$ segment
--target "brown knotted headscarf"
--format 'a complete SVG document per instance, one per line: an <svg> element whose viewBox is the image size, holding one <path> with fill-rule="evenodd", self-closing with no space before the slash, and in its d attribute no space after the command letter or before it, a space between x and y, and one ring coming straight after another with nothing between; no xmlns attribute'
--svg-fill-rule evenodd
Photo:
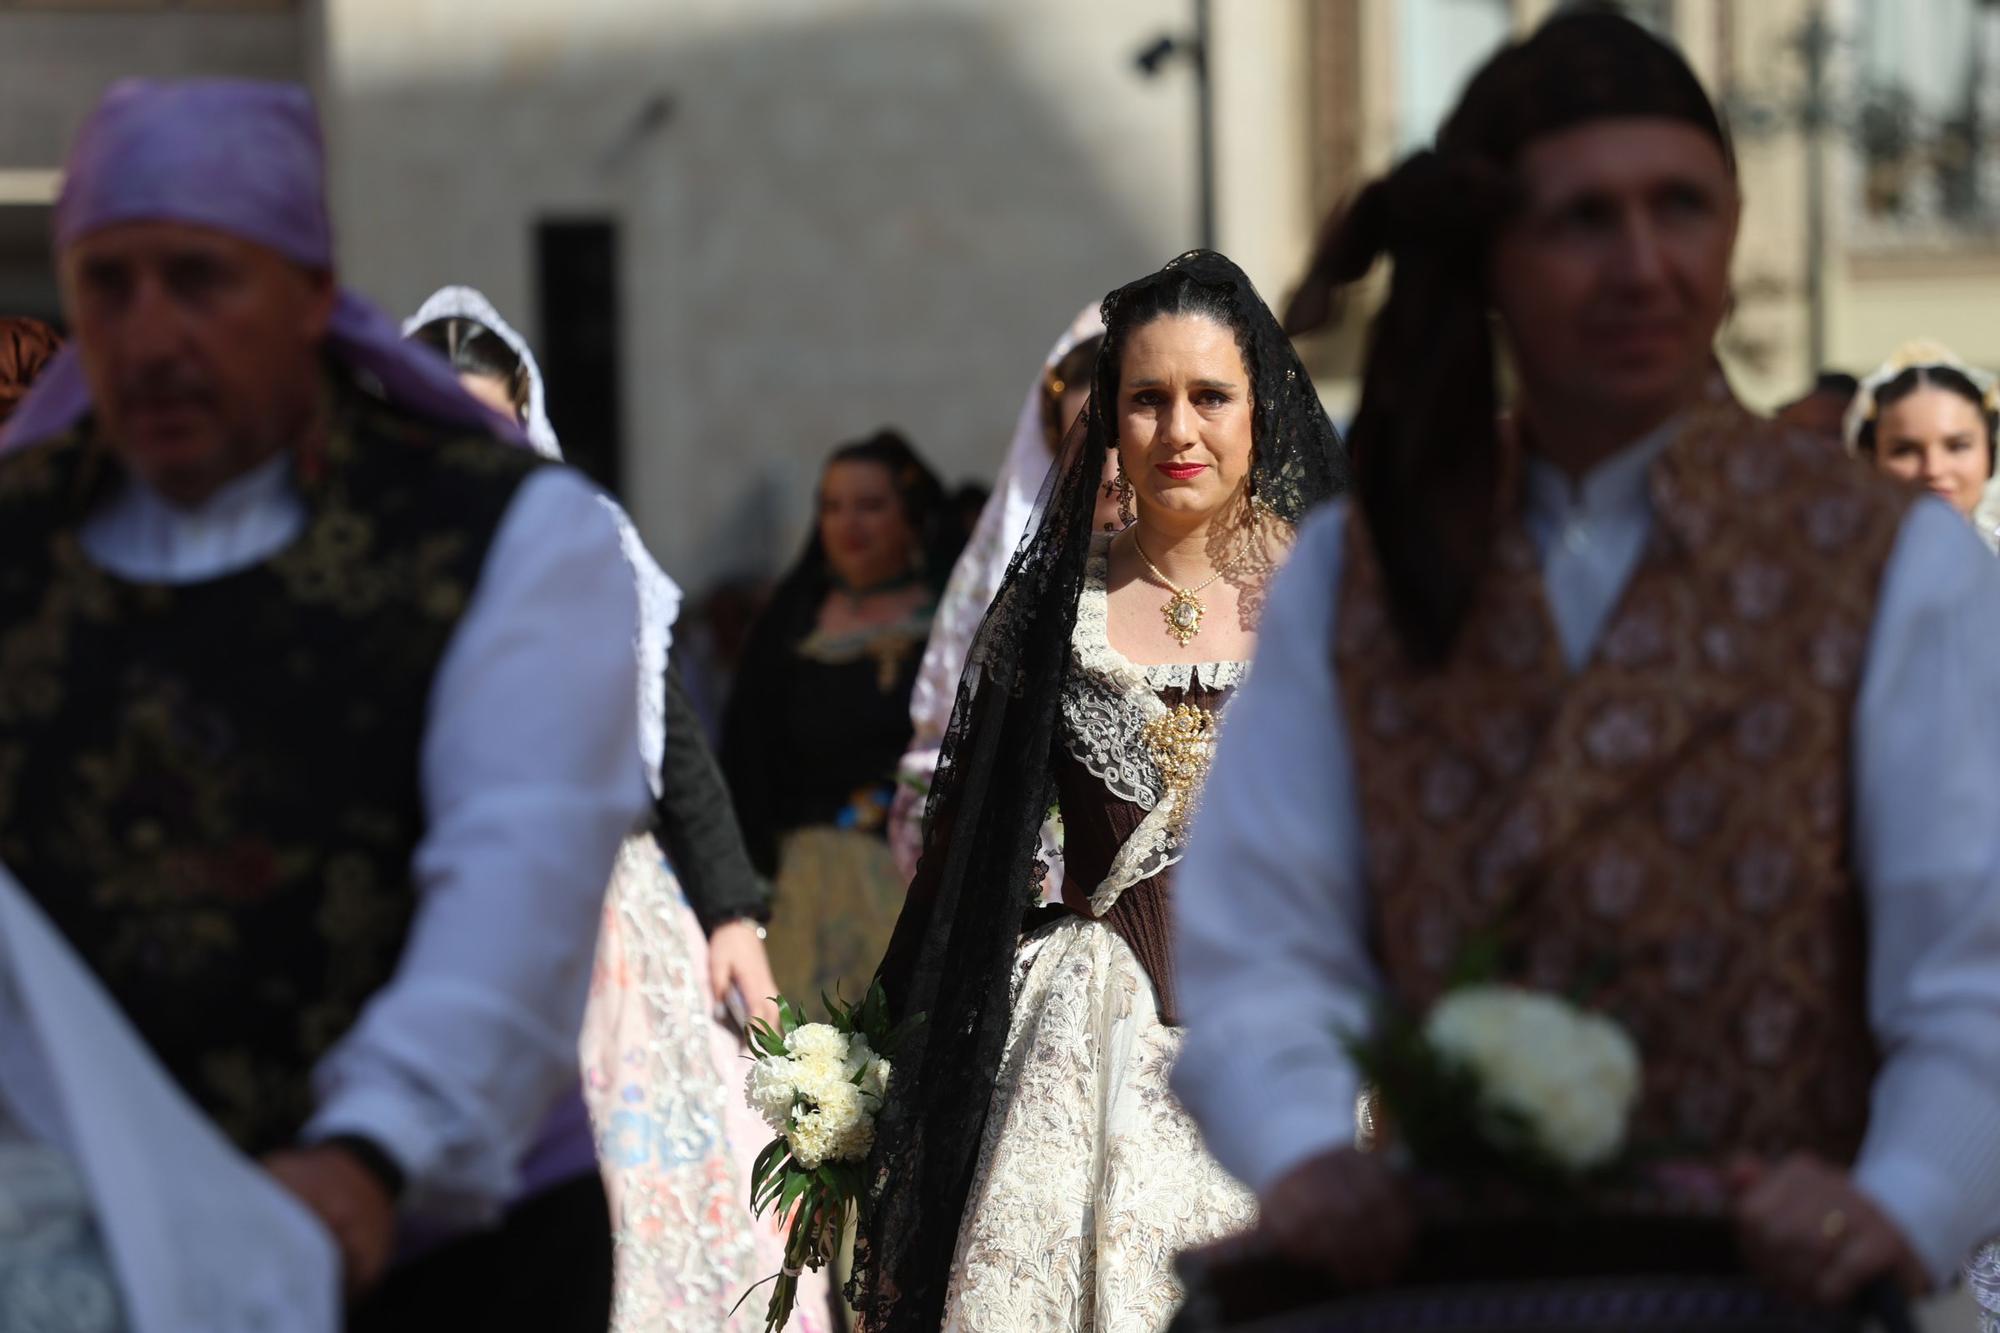
<svg viewBox="0 0 2000 1333"><path fill-rule="evenodd" d="M1447 655L1470 603L1492 539L1500 464L1495 348L1487 313L1487 265L1493 244L1518 203L1514 164L1530 141L1599 119L1668 118L1691 124L1714 138L1734 168L1729 138L1712 103L1680 53L1638 25L1611 12L1584 11L1555 16L1528 39L1503 49L1475 74L1432 149L1418 153L1367 186L1329 221L1306 277L1286 313L1286 330L1295 335L1321 326L1333 315L1340 288L1360 279L1385 254L1394 263L1390 293L1372 328L1359 408L1348 439L1355 470L1355 492L1379 556L1396 629L1415 661L1435 664Z"/></svg>
<svg viewBox="0 0 2000 1333"><path fill-rule="evenodd" d="M0 317L0 426L4 424L39 374L62 346L62 339L53 327L40 320L24 316Z"/></svg>

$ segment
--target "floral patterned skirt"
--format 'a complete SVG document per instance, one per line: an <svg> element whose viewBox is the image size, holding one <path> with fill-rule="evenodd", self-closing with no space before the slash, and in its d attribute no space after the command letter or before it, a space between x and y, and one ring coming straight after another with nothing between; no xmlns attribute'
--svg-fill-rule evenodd
<svg viewBox="0 0 2000 1333"><path fill-rule="evenodd" d="M1156 1333L1170 1321L1183 1296L1172 1267L1178 1253L1244 1228L1254 1220L1255 1200L1208 1155L1192 1122L1171 1095L1167 1080L1179 1047L1180 1032L1161 1023L1151 983L1126 943L1101 923L1070 916L1027 937L1017 955L1013 1017L954 1261L944 1328L981 1333Z"/></svg>
<svg viewBox="0 0 2000 1333"><path fill-rule="evenodd" d="M752 1284L780 1270L783 1236L769 1218L756 1223L749 1213L749 1169L769 1134L742 1100L742 1045L732 1032L711 1018L705 937L652 838L630 839L621 852L607 898L581 1049L585 1088L616 1237L613 1333L755 1333L764 1325L762 1291L729 1313ZM800 1307L791 1327L803 1333L826 1333L828 1292L826 1276L809 1274L800 1283Z"/></svg>

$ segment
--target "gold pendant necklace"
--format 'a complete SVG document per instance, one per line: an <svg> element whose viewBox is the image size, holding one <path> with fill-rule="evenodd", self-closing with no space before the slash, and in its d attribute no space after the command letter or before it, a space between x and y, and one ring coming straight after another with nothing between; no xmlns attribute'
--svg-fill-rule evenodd
<svg viewBox="0 0 2000 1333"><path fill-rule="evenodd" d="M1194 588L1182 588L1164 575L1145 553L1135 530L1133 534L1134 548L1156 580L1173 595L1161 610L1168 631L1183 648L1198 634L1207 608L1197 595L1222 577L1220 569Z"/></svg>

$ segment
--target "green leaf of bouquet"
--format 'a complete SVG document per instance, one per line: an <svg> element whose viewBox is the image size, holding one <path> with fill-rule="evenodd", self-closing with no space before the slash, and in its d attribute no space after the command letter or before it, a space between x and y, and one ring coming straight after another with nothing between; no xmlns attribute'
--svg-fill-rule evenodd
<svg viewBox="0 0 2000 1333"><path fill-rule="evenodd" d="M879 981L874 981L870 986L860 1008L856 1022L857 1029L870 1037L872 1047L874 1036L881 1032L887 1020L887 1003L885 993Z"/></svg>
<svg viewBox="0 0 2000 1333"><path fill-rule="evenodd" d="M844 1203L859 1198L865 1181L864 1164L851 1162L827 1163L822 1169L826 1187L834 1198Z"/></svg>
<svg viewBox="0 0 2000 1333"><path fill-rule="evenodd" d="M753 1164L752 1176L753 1182L763 1177L767 1172L778 1164L788 1149L788 1142L781 1136L772 1140L762 1151Z"/></svg>
<svg viewBox="0 0 2000 1333"><path fill-rule="evenodd" d="M812 1180L811 1174L798 1167L794 1166L787 1171L779 1208L781 1214L788 1213Z"/></svg>
<svg viewBox="0 0 2000 1333"><path fill-rule="evenodd" d="M781 995L775 998L779 1013L781 1033L788 1036L800 1025L798 1013L788 997Z"/></svg>
<svg viewBox="0 0 2000 1333"><path fill-rule="evenodd" d="M1446 984L1448 990L1491 984L1502 975L1506 950L1500 936L1489 933L1475 933L1462 941L1457 955L1449 971Z"/></svg>
<svg viewBox="0 0 2000 1333"><path fill-rule="evenodd" d="M791 1173L792 1160L788 1157L773 1165L769 1173L753 1193L753 1208L760 1213L777 1199Z"/></svg>

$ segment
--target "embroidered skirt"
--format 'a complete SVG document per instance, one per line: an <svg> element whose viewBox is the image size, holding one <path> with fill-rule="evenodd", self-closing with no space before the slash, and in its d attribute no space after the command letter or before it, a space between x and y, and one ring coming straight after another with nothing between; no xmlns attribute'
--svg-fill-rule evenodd
<svg viewBox="0 0 2000 1333"><path fill-rule="evenodd" d="M743 1292L782 1266L782 1233L771 1218L753 1222L749 1209L749 1170L770 1133L743 1101L744 1049L735 1034L712 1019L705 936L652 838L634 838L622 849L607 898L582 1043L583 1080L614 1225L615 1257L614 1333L759 1333L766 1302L755 1294L730 1316ZM826 1275L806 1275L792 1327L804 1333L826 1333L828 1290Z"/></svg>
<svg viewBox="0 0 2000 1333"><path fill-rule="evenodd" d="M1207 1153L1193 1124L1172 1096L1167 1083L1181 1034L1161 1023L1151 985L1126 942L1102 924L1072 915L1027 937L1017 956L1013 1018L959 1236L944 1328L977 1333L1157 1333L1171 1317L1183 1294L1173 1266L1177 1254L1249 1225L1255 1202Z"/></svg>

